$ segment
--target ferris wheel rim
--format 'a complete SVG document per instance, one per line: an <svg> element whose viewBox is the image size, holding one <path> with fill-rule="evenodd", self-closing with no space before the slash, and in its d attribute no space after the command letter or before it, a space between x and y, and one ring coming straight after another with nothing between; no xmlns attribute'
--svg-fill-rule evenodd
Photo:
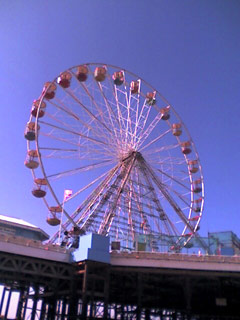
<svg viewBox="0 0 240 320"><path fill-rule="evenodd" d="M129 71L125 69L115 66L107 64L97 63L86 63L83 65L96 66L105 66L116 69L121 70L130 74L137 79L141 79L148 87L152 88L152 90L156 91L161 98L166 104L170 106L172 110L176 117L184 128L188 136L192 146L196 155L196 159L198 162L202 184L202 197L204 200L204 186L203 181L202 168L199 160L199 156L194 143L187 128L173 107L159 92L159 91L152 87L150 84L140 77ZM39 160L40 166L44 176L47 181L48 187L57 203L60 207L62 204L59 200L54 191L49 181L48 180L48 176L45 170L41 155L39 146L39 139L38 130L39 122L38 124L39 117L40 107L37 112L37 114L35 124L36 144L36 148L39 154ZM74 220L73 221L66 211L64 212L67 217L72 223L73 225L77 226ZM42 103L45 97L46 92L41 94L40 99L40 104ZM71 71L75 69L79 66L81 66L82 65L79 65L66 69L66 71ZM50 87L52 83L57 83L57 78L59 77L56 77L53 81L49 83L49 87ZM199 224L201 216L202 216L202 210L201 208L200 216L199 221L198 219L197 225ZM36 178L35 175L34 170L32 170L34 178ZM191 210L189 214L191 218ZM189 236L188 241L192 238L190 237ZM32 118L32 116L30 116L30 121ZM203 207L203 200L202 202L202 209ZM29 151L30 147L28 146Z"/></svg>

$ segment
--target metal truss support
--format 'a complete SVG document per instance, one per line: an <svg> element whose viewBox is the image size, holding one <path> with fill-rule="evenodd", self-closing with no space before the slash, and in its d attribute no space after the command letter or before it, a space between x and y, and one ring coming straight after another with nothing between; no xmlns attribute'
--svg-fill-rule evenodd
<svg viewBox="0 0 240 320"><path fill-rule="evenodd" d="M11 304L12 292L19 292L19 298L15 317L20 320L35 320L40 311L40 320L66 320L97 319L148 320L152 319L161 320L219 319L239 319L240 281L240 272L236 271L184 270L167 268L142 267L121 265L115 266L108 264L87 260L72 264L57 263L28 257L0 253L0 277L3 288L0 303L0 314L7 319ZM27 307L29 299L33 301L31 310ZM37 306L41 306L41 310L37 310Z"/></svg>

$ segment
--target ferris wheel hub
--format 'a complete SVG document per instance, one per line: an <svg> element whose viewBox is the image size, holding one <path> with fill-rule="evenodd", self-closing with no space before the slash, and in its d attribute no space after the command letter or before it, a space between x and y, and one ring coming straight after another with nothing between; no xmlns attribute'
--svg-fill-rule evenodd
<svg viewBox="0 0 240 320"><path fill-rule="evenodd" d="M132 159L134 158L138 160L143 159L143 157L141 153L137 151L132 150L131 149L128 153L121 158L121 162L126 162L124 161Z"/></svg>

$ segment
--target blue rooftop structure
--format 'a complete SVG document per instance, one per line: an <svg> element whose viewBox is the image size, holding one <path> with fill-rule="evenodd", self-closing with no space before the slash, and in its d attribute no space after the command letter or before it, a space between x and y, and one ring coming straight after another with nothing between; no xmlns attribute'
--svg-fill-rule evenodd
<svg viewBox="0 0 240 320"><path fill-rule="evenodd" d="M91 260L106 263L110 263L110 256L109 247L110 241L109 237L99 235L90 233L90 234L85 235L80 237L80 239L79 248L73 253L75 262L76 261Z"/></svg>

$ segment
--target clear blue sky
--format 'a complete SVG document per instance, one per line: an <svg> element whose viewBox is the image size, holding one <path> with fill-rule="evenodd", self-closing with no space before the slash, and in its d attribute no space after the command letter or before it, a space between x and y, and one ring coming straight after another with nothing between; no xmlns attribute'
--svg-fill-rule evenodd
<svg viewBox="0 0 240 320"><path fill-rule="evenodd" d="M44 82L53 79L62 71L72 66L88 62L102 62L120 66L139 75L163 94L175 108L189 130L198 151L203 169L205 188L205 205L200 234L206 235L208 231L217 231L232 230L240 236L239 223L240 208L239 193L240 176L239 172L240 154L239 147L240 131L239 127L240 115L240 2L236 0L181 0L133 0L129 1L103 0L34 0L0 0L0 108L1 112L0 123L1 152L0 165L0 189L1 195L0 214L21 218L41 227L51 235L51 229L45 222L47 211L43 202L33 197L31 191L33 184L30 171L23 166L26 152L26 142L23 136L24 129L28 119L32 101L40 95Z"/></svg>

